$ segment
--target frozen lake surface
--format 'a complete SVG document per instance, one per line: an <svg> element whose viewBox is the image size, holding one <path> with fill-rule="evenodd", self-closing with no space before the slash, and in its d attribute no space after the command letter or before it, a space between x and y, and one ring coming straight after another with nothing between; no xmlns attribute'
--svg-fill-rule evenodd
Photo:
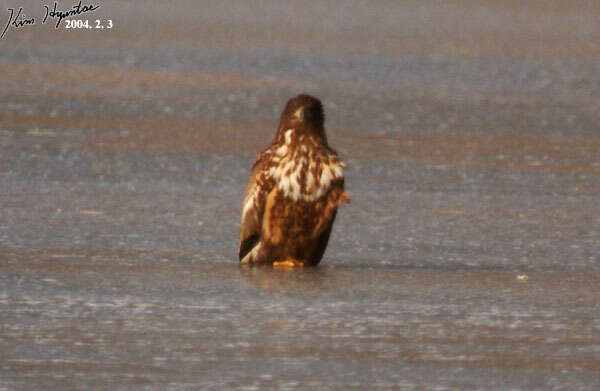
<svg viewBox="0 0 600 391"><path fill-rule="evenodd" d="M599 29L600 7L586 2L575 8L557 1L545 7L504 0L492 6L482 2L352 4L334 9L325 4L278 5L258 13L243 2L228 2L228 9L184 1L163 16L160 2L150 2L143 8L106 0L96 15L114 20L113 31L72 31L40 25L11 31L0 43L0 390L59 389L253 390L274 389L441 389L595 390L600 388L600 94L600 64ZM314 94L324 101L330 142L347 162L347 188L353 202L341 208L322 265L302 270L238 267L236 253L242 197L254 155L272 139L285 100L301 91ZM34 12L39 2L23 2Z"/></svg>

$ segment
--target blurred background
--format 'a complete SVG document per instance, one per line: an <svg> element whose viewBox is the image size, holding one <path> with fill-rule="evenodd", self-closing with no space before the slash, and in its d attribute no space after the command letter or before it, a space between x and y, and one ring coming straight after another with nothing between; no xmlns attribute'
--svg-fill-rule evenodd
<svg viewBox="0 0 600 391"><path fill-rule="evenodd" d="M600 3L596 1L321 1L317 2L99 1L100 9L71 18L114 27L98 29L54 29L55 20L43 24L44 1L0 2L0 28L7 26L10 7L21 7L36 25L9 28L0 43L0 309L1 389L85 387L109 383L117 389L210 386L214 389L342 387L346 389L429 388L598 389L600 287ZM321 268L290 274L266 270L238 271L236 258L241 202L253 158L272 140L286 99L302 92L313 94L324 102L329 141L347 163L347 188L353 203L342 208ZM57 9L68 10L72 3L59 1Z"/></svg>

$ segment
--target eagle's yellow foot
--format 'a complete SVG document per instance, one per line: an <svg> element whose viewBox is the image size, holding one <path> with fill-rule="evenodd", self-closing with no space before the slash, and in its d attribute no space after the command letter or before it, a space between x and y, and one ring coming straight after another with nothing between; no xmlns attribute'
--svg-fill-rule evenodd
<svg viewBox="0 0 600 391"><path fill-rule="evenodd" d="M273 267L276 268L294 268L296 267L300 268L304 267L304 263L301 261L296 260L292 259L287 259L283 261L276 261L273 263Z"/></svg>

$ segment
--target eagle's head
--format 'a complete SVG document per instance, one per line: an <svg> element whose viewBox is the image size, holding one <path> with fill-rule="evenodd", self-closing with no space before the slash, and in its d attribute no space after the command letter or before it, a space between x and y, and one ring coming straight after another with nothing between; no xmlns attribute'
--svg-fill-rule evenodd
<svg viewBox="0 0 600 391"><path fill-rule="evenodd" d="M289 129L294 129L294 136L306 135L310 137L314 137L322 142L326 143L326 139L324 127L324 116L323 107L319 99L306 94L301 94L289 99L280 117L280 123L278 128L277 139L283 139L285 132Z"/></svg>

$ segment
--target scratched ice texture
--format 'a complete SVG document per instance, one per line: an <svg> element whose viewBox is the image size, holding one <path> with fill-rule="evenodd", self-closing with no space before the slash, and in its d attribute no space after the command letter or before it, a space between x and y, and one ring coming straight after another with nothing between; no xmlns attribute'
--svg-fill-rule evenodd
<svg viewBox="0 0 600 391"><path fill-rule="evenodd" d="M593 390L600 389L600 87L600 5L593 2L450 1L390 2L176 2L103 2L96 12L76 18L113 20L113 30L70 30L41 24L44 5L36 1L19 2L37 25L10 29L0 43L0 390L103 389L128 390L338 390L436 389ZM301 270L238 267L236 251L242 197L254 155L271 141L285 100L301 91L314 94L324 101L330 142L347 162L347 188L353 202L341 209L321 267ZM11 1L0 4L0 25L4 28L8 14Z"/></svg>

